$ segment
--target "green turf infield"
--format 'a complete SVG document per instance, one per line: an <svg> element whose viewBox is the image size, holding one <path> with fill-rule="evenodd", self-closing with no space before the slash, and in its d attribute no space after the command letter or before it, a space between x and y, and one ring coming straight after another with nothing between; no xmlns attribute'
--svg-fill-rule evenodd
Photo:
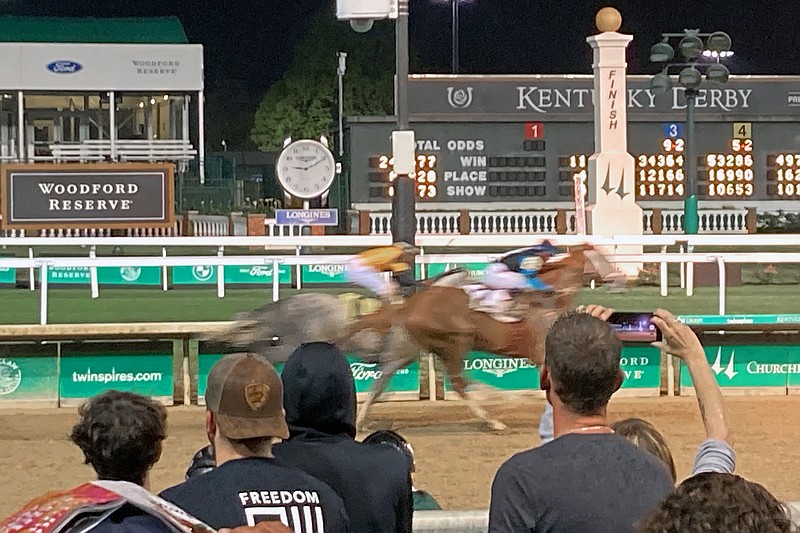
<svg viewBox="0 0 800 533"><path fill-rule="evenodd" d="M235 313L249 310L271 301L271 288L259 289L228 289L224 298L216 297L216 287L212 286L203 289L183 288L164 292L158 289L101 289L99 299L91 299L89 289L52 289L48 291L49 297L48 323L137 322L171 322L227 320ZM718 314L718 292L716 288L696 288L694 297L686 297L682 289L671 287L669 297L660 297L658 287L635 287L622 294L614 294L603 288L582 290L575 300L576 304L596 303L627 311L649 311L660 306L680 314ZM800 311L800 284L788 285L749 285L727 288L727 314L753 314L796 313ZM22 289L0 289L0 324L39 323L39 292ZM308 288L303 291L336 293L347 292L364 292L346 288ZM294 289L281 289L282 299L299 292Z"/></svg>

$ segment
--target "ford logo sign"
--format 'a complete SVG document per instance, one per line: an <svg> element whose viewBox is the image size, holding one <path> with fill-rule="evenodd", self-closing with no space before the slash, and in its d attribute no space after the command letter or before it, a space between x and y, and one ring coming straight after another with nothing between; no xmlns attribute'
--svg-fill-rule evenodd
<svg viewBox="0 0 800 533"><path fill-rule="evenodd" d="M46 68L50 71L57 74L70 74L75 73L82 70L83 66L79 63L71 61L62 60L49 63Z"/></svg>

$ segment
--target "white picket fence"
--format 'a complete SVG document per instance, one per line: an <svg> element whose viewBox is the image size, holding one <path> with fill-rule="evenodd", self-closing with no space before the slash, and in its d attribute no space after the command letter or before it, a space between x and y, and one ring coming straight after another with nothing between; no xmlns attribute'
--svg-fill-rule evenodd
<svg viewBox="0 0 800 533"><path fill-rule="evenodd" d="M534 211L469 211L469 226L471 234L553 234L557 232L556 224L557 210L538 210ZM704 209L699 212L699 232L713 234L727 233L732 234L747 234L747 209ZM417 232L422 235L439 234L458 234L460 213L456 211L440 212L417 212ZM661 225L663 234L679 234L684 232L682 223L683 211L679 209L661 211ZM382 235L391 233L391 212L370 212L370 234ZM652 234L654 210L646 208L643 212L643 234ZM576 228L574 211L567 211L567 234L575 234Z"/></svg>

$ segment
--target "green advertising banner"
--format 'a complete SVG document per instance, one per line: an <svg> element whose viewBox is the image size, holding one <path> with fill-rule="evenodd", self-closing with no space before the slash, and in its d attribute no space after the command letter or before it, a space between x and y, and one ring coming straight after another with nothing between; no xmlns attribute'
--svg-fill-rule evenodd
<svg viewBox="0 0 800 533"><path fill-rule="evenodd" d="M539 390L539 369L526 359L511 358L480 352L472 352L464 362L465 375L470 380L502 390ZM622 389L651 389L660 388L661 381L660 360L660 351L649 346L625 346L622 353L621 364L625 377ZM445 391L452 391L449 376L445 374L444 383Z"/></svg>
<svg viewBox="0 0 800 533"><path fill-rule="evenodd" d="M97 267L98 284L102 285L123 285L156 286L161 285L161 268L157 267ZM86 285L90 284L90 267L50 267L48 271L47 279L49 283L57 284Z"/></svg>
<svg viewBox="0 0 800 533"><path fill-rule="evenodd" d="M16 284L16 269L5 267L0 267L0 285L6 284L10 284L12 285Z"/></svg>
<svg viewBox="0 0 800 533"><path fill-rule="evenodd" d="M345 276L347 270L347 266L343 264L336 264L332 265L302 265L301 272L303 284L316 284L337 283L342 284L349 283Z"/></svg>
<svg viewBox="0 0 800 533"><path fill-rule="evenodd" d="M717 326L718 325L765 325L788 324L800 324L800 314L783 314L781 315L695 315L679 316L678 319L689 325Z"/></svg>
<svg viewBox="0 0 800 533"><path fill-rule="evenodd" d="M224 271L224 280L225 284L265 285L273 283L273 267L271 263L264 265L240 266L225 266ZM218 266L177 266L172 268L172 285L216 284L218 276ZM291 266L280 264L279 269L279 284L291 284Z"/></svg>
<svg viewBox="0 0 800 533"><path fill-rule="evenodd" d="M0 355L0 409L4 402L46 402L56 407L58 400L58 370L57 349L55 344L47 345L47 350L42 350L35 346L18 344L3 346L4 355Z"/></svg>
<svg viewBox="0 0 800 533"><path fill-rule="evenodd" d="M753 388L783 388L800 384L800 346L784 345L730 345L726 346L705 346L706 355L720 387ZM686 365L681 363L680 384L681 388L694 387Z"/></svg>
<svg viewBox="0 0 800 533"><path fill-rule="evenodd" d="M149 349L135 350L127 350L120 354L113 345L106 345L104 350L62 351L59 385L60 397L64 400L88 398L111 389L138 393L146 396L171 399L173 395L173 356L171 348L160 353L154 353Z"/></svg>
<svg viewBox="0 0 800 533"><path fill-rule="evenodd" d="M484 276L486 267L489 263L482 263L432 263L427 265L426 272L428 278L434 277L454 269L460 268L468 271L471 276L479 279ZM417 274L419 278L420 273L418 265Z"/></svg>
<svg viewBox="0 0 800 533"><path fill-rule="evenodd" d="M419 363L415 362L407 367L398 371L389 382L385 392L390 393L419 393L420 384ZM356 391L359 394L368 392L374 383L381 375L377 363L366 363L353 356L347 357L355 381ZM204 398L206 390L208 375L212 366L223 356L219 354L208 354L200 353L198 357L198 398ZM278 372L282 372L283 364L279 363L274 366Z"/></svg>

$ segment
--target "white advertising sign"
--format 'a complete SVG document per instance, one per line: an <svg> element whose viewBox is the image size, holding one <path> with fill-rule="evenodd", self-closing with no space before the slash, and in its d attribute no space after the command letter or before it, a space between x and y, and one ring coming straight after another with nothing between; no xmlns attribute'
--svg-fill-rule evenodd
<svg viewBox="0 0 800 533"><path fill-rule="evenodd" d="M99 91L198 91L203 89L203 45L185 44L88 44L56 43L0 43L0 90Z"/></svg>

